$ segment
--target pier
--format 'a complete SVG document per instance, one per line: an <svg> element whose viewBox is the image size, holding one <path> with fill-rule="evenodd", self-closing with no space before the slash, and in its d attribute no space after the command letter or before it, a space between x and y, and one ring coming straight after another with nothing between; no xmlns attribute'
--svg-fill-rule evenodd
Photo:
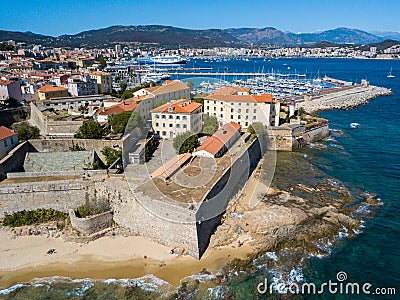
<svg viewBox="0 0 400 300"><path fill-rule="evenodd" d="M221 76L235 76L239 77L248 76L255 76L253 77L262 76L268 76L273 74L261 73L257 73L239 72L170 72L169 75L174 76L201 76L199 77L206 76L212 76L216 77ZM276 76L282 76L280 75L282 74L274 74ZM283 77L288 77L288 75L282 75ZM292 75L295 76L297 75Z"/></svg>

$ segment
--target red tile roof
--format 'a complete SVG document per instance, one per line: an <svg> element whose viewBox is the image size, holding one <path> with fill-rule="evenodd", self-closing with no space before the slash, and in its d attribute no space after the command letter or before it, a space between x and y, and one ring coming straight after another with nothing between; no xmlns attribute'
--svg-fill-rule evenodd
<svg viewBox="0 0 400 300"><path fill-rule="evenodd" d="M18 133L16 133L12 130L11 130L8 128L4 126L0 126L0 140L2 140L8 138L8 137L16 135Z"/></svg>
<svg viewBox="0 0 400 300"><path fill-rule="evenodd" d="M151 177L154 178L160 176L164 177L166 179L170 178L175 172L191 158L191 153L185 153L176 156L167 162L162 166L151 174Z"/></svg>
<svg viewBox="0 0 400 300"><path fill-rule="evenodd" d="M50 85L46 85L42 86L42 87L38 89L38 91L44 93L49 92L64 91L68 91L68 89L63 87L54 86Z"/></svg>
<svg viewBox="0 0 400 300"><path fill-rule="evenodd" d="M230 141L235 134L236 133L241 130L241 125L238 125L240 124L234 122L230 122L230 123L225 124L219 129L210 137L199 146L195 151L199 151L203 150L215 156L223 147L226 144Z"/></svg>
<svg viewBox="0 0 400 300"><path fill-rule="evenodd" d="M224 87L219 89L212 94L217 95L236 95L240 92L241 93L248 93L250 92L250 88L242 87Z"/></svg>
<svg viewBox="0 0 400 300"><path fill-rule="evenodd" d="M182 99L184 100L172 101L174 102L169 102L150 111L153 113L153 112L160 113L192 113L202 107L202 104L188 100ZM172 112L168 110L172 107Z"/></svg>
<svg viewBox="0 0 400 300"><path fill-rule="evenodd" d="M122 104L117 104L109 107L107 108L100 108L94 113L97 115L105 115L118 114L127 111L134 111L138 106L138 104L134 103L135 104L130 104L120 103Z"/></svg>

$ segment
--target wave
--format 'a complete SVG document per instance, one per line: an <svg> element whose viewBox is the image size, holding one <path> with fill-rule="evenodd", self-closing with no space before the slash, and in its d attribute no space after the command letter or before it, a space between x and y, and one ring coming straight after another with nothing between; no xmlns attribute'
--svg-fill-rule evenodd
<svg viewBox="0 0 400 300"><path fill-rule="evenodd" d="M350 127L353 128L358 128L362 125L359 123L353 122L355 123L350 123Z"/></svg>

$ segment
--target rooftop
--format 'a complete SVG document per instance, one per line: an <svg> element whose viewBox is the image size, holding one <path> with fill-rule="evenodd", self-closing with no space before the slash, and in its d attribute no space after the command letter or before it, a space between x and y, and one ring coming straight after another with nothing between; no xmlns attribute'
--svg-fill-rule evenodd
<svg viewBox="0 0 400 300"><path fill-rule="evenodd" d="M128 111L134 111L138 106L139 105L135 103L131 104L125 103L121 103L109 107L107 108L99 108L95 113L95 115L104 115L117 114Z"/></svg>
<svg viewBox="0 0 400 300"><path fill-rule="evenodd" d="M230 95L212 94L204 98L206 100L212 100L228 102L232 102L263 103L278 103L272 99L272 95L270 94L256 95Z"/></svg>
<svg viewBox="0 0 400 300"><path fill-rule="evenodd" d="M63 87L61 87L50 85L46 85L42 86L42 87L38 89L38 91L44 93L51 92L64 91L68 91L68 89Z"/></svg>
<svg viewBox="0 0 400 300"><path fill-rule="evenodd" d="M195 102L191 102L191 100L187 100L183 99L184 100L181 100L169 102L156 108L150 111L153 113L173 113L171 114L180 113L192 113L202 107L202 104Z"/></svg>
<svg viewBox="0 0 400 300"><path fill-rule="evenodd" d="M4 126L0 126L0 140L2 140L8 138L8 137L16 135L18 133L16 133L12 130Z"/></svg>

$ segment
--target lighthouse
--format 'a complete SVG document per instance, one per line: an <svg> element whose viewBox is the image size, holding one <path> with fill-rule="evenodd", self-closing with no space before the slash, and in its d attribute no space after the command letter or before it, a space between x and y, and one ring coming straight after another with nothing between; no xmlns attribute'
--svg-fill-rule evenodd
<svg viewBox="0 0 400 300"><path fill-rule="evenodd" d="M289 117L291 117L295 115L295 102L293 97L292 96L292 100L289 106Z"/></svg>

